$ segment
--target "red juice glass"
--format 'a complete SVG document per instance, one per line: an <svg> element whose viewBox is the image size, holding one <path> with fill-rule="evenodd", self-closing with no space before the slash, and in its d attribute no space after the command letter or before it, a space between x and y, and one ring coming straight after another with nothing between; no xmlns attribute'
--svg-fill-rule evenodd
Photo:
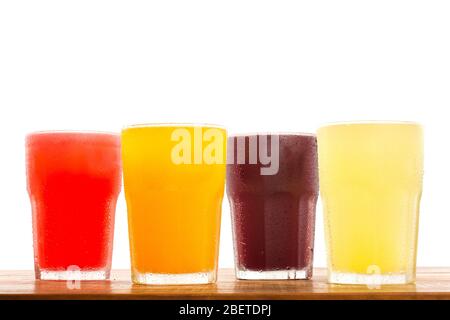
<svg viewBox="0 0 450 320"><path fill-rule="evenodd" d="M29 134L26 139L27 186L32 208L35 273L37 279L46 280L105 280L109 278L111 266L114 226L115 208L121 185L120 135L105 133L56 131L54 132L40 132Z"/></svg>

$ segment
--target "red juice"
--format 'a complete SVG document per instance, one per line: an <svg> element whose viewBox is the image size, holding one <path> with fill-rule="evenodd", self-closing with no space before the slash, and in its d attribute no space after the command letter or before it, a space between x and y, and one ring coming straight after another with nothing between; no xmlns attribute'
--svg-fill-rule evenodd
<svg viewBox="0 0 450 320"><path fill-rule="evenodd" d="M34 248L36 279L60 280L75 279L97 280L108 279L111 266L115 208L121 185L120 135L101 133L77 132L43 132L28 135L26 139L27 183L32 207Z"/></svg>
<svg viewBox="0 0 450 320"><path fill-rule="evenodd" d="M250 162L250 139L255 139L258 153L261 149L260 136L250 135L229 137L228 148L233 148L235 158L227 167L227 192L231 207L237 277L241 279L309 279L312 275L312 268L315 216L315 211L318 194L317 144L315 135L294 134L268 135L268 150L272 157L278 156L278 170L275 174L261 175L261 168L267 167L260 159L255 163ZM245 148L240 150L245 152L245 163L237 163L238 145L238 138L245 140ZM278 138L278 153L271 147L270 140Z"/></svg>

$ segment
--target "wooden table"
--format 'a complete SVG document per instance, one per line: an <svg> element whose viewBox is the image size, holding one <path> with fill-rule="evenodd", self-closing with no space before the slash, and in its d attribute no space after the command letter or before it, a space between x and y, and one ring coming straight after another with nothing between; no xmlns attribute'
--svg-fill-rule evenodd
<svg viewBox="0 0 450 320"><path fill-rule="evenodd" d="M422 268L418 270L417 281L416 285L403 285L385 286L375 289L371 289L365 286L354 286L332 285L326 283L326 271L322 269L316 269L312 281L293 280L283 281L240 281L235 279L232 269L224 269L220 271L217 284L211 285L183 286L149 286L133 285L130 281L129 271L113 271L111 281L94 281L82 282L80 289L69 289L65 281L35 281L33 271L0 271L0 299L236 299L288 299L292 300L313 299L450 299L450 268Z"/></svg>

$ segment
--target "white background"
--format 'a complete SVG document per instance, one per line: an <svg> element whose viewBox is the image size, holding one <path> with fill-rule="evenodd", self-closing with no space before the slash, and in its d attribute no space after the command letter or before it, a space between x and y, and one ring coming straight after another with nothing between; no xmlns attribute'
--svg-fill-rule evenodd
<svg viewBox="0 0 450 320"><path fill-rule="evenodd" d="M280 130L285 131L314 131L322 123L346 120L415 120L425 125L426 161L424 191L420 223L418 265L423 266L450 266L450 201L450 151L449 147L450 127L450 1L378 0L283 1L249 0L155 0L151 1L41 0L0 0L0 254L0 269L32 269L33 263L30 207L25 185L24 136L28 131L55 129L84 129L119 131L124 125L147 122L204 122L222 124L232 132ZM125 204L121 194L117 213L113 268L129 268L129 259ZM229 210L226 199L224 203L220 259L220 267L232 267L233 261ZM321 209L319 204L316 238L315 264L322 267L326 264Z"/></svg>

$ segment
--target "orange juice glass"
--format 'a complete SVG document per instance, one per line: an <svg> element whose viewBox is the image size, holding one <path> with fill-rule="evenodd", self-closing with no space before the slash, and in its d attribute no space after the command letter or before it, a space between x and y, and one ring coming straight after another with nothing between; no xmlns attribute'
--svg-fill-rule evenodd
<svg viewBox="0 0 450 320"><path fill-rule="evenodd" d="M122 130L122 155L124 175L124 187L127 204L132 274L133 283L142 284L202 284L215 282L217 275L217 266L222 202L224 190L226 163L226 131L221 127L201 125L155 125L132 125Z"/></svg>

